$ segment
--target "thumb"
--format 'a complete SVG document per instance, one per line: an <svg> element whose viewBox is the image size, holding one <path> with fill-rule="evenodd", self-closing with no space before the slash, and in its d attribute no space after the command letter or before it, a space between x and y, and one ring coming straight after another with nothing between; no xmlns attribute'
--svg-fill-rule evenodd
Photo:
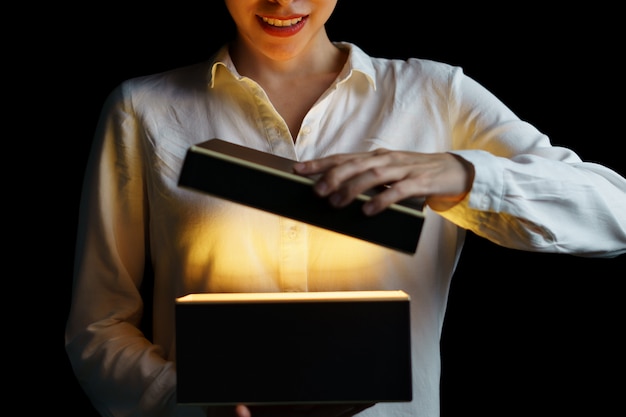
<svg viewBox="0 0 626 417"><path fill-rule="evenodd" d="M240 404L235 407L235 412L237 417L252 417L251 413L248 407L245 406Z"/></svg>

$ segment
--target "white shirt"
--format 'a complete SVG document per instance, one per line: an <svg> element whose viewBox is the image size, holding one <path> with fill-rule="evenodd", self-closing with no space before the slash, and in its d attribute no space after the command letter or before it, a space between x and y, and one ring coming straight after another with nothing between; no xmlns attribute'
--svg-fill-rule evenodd
<svg viewBox="0 0 626 417"><path fill-rule="evenodd" d="M435 417L439 416L440 338L449 288L467 229L506 247L535 251L569 253L584 256L615 256L626 252L626 180L604 166L583 162L570 150L552 146L546 136L517 117L504 104L456 67L421 59L394 60L369 57L353 44L336 44L351 51L349 59L337 80L310 109L295 140L258 83L239 75L224 47L208 62L154 75L128 80L112 92L103 109L85 179L77 245L74 296L66 333L67 351L79 381L103 415L126 416L203 415L199 408L175 406L174 298L191 292L312 291L382 289L407 291L411 298L414 398L412 402L379 404L363 412L363 416L404 416ZM454 152L473 163L476 172L471 192L463 202L445 212L428 211L416 254L410 255L179 187L177 182L186 150L192 145L216 137L300 161L340 152L360 152L382 147L423 152ZM146 258L154 268L153 344L137 330L142 314L141 286Z"/></svg>

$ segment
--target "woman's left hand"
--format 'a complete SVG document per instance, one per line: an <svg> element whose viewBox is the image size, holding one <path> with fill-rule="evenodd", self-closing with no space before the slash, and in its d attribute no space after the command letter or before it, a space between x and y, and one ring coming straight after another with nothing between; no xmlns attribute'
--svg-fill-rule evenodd
<svg viewBox="0 0 626 417"><path fill-rule="evenodd" d="M371 152L338 154L322 158L296 163L294 167L295 172L302 175L321 175L314 186L315 192L322 197L327 197L332 205L339 208L348 205L360 194L370 189L385 186L384 190L374 196L363 205L363 212L368 215L376 214L393 204L408 198L424 198L428 206L435 210L443 211L450 208L465 198L472 185L474 174L474 166L457 155L449 153L424 153L379 149Z"/></svg>

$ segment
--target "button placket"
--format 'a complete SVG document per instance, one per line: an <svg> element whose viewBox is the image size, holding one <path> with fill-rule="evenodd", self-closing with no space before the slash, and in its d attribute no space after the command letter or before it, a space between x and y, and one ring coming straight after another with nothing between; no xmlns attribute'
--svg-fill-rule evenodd
<svg viewBox="0 0 626 417"><path fill-rule="evenodd" d="M307 244L307 226L299 222L285 218L281 218L280 222L281 234L280 254L281 258L280 267L280 280L281 290L286 291L304 291L308 290L308 262L307 255L308 251Z"/></svg>

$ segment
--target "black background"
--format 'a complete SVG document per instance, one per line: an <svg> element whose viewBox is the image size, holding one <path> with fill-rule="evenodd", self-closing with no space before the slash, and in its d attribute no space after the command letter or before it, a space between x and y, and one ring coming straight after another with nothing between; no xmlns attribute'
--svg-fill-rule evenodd
<svg viewBox="0 0 626 417"><path fill-rule="evenodd" d="M57 6L36 10L37 20L26 23L7 40L20 46L4 80L9 88L18 87L17 99L8 104L15 118L6 121L21 133L16 139L18 160L4 162L13 168L7 182L9 196L7 228L18 232L11 244L7 262L14 266L6 278L11 284L10 321L7 359L17 371L12 387L22 408L87 416L95 414L73 377L63 346L63 329L69 306L74 242L80 186L86 158L101 106L108 92L122 80L204 60L231 35L232 27L221 2L131 4L113 1L78 8ZM453 283L443 337L442 417L476 414L483 416L523 413L603 415L603 410L621 409L623 361L623 304L620 290L626 264L624 256L614 259L586 259L569 256L525 253L501 248L470 235ZM374 2L375 8L356 1L341 0L327 27L333 40L354 41L372 55L402 58L410 56L439 60L462 66L465 72L490 89L520 116L550 136L554 144L572 147L586 160L601 162L624 174L624 91L621 61L624 35L617 7L547 8L526 3L495 6L410 5L405 2ZM24 180L16 188L11 174ZM16 309L16 300L29 300Z"/></svg>

